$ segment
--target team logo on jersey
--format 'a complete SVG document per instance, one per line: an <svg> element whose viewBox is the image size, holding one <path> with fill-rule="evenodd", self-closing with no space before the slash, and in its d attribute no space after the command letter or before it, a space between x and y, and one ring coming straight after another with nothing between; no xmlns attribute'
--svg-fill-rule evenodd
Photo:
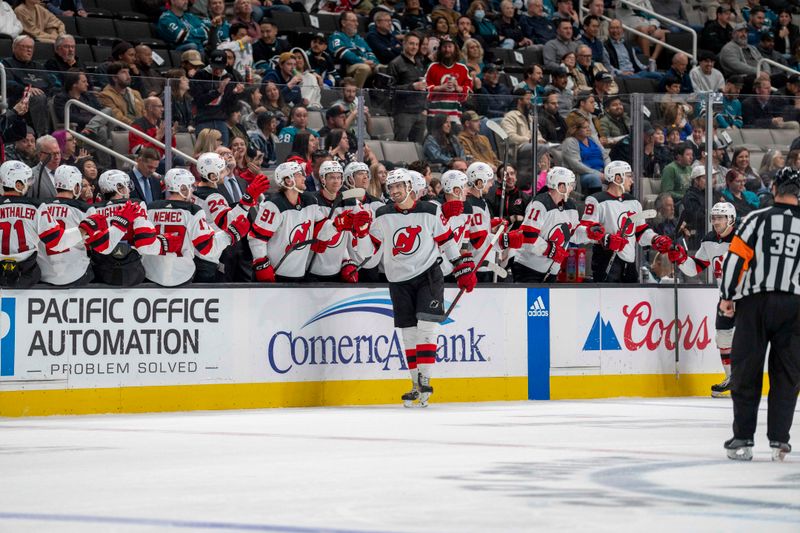
<svg viewBox="0 0 800 533"><path fill-rule="evenodd" d="M617 220L617 227L621 230L625 229L622 234L623 237L632 237L635 233L636 230L634 222L632 218L636 213L633 211L623 211L618 215Z"/></svg>
<svg viewBox="0 0 800 533"><path fill-rule="evenodd" d="M416 252L420 246L421 240L419 236L422 230L422 226L407 226L396 231L393 237L393 244L392 255L395 256L399 254L404 255L410 255Z"/></svg>
<svg viewBox="0 0 800 533"><path fill-rule="evenodd" d="M567 248L571 237L571 226L567 223L561 223L551 228L547 237L547 240L564 248Z"/></svg>
<svg viewBox="0 0 800 533"><path fill-rule="evenodd" d="M287 250L293 246L305 241L309 240L310 235L309 234L311 226L311 221L305 221L295 226L289 233L289 242L287 246ZM297 249L303 249L307 245L303 245Z"/></svg>
<svg viewBox="0 0 800 533"><path fill-rule="evenodd" d="M15 298L3 298L0 301L0 376L10 376L14 375L15 339L15 329L16 307Z"/></svg>
<svg viewBox="0 0 800 533"><path fill-rule="evenodd" d="M713 274L716 280L722 278L722 271L725 255L718 255L713 258L711 263L713 268Z"/></svg>

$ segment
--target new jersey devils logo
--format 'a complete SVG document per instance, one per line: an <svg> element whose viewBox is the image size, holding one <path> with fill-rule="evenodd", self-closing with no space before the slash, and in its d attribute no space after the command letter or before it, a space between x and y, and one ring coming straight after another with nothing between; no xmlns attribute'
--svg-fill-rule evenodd
<svg viewBox="0 0 800 533"><path fill-rule="evenodd" d="M289 233L289 242L286 248L287 250L293 246L304 241L309 240L310 236L309 233L311 226L311 221L306 221L295 226ZM306 245L300 247L297 249L303 249Z"/></svg>
<svg viewBox="0 0 800 533"><path fill-rule="evenodd" d="M550 231L546 240L567 249L571 235L571 226L567 223L561 223L561 224L554 226Z"/></svg>
<svg viewBox="0 0 800 533"><path fill-rule="evenodd" d="M720 256L715 256L712 260L713 274L716 279L720 279L722 276L722 268L724 260L724 255L718 255Z"/></svg>
<svg viewBox="0 0 800 533"><path fill-rule="evenodd" d="M419 247L420 243L419 235L422 230L421 226L408 226L400 229L396 231L393 237L393 244L392 255L395 256L399 254L404 255L410 255L416 252Z"/></svg>
<svg viewBox="0 0 800 533"><path fill-rule="evenodd" d="M623 230L622 235L624 237L632 237L635 232L635 225L632 219L636 212L630 211L623 211L618 215L617 220L617 227Z"/></svg>

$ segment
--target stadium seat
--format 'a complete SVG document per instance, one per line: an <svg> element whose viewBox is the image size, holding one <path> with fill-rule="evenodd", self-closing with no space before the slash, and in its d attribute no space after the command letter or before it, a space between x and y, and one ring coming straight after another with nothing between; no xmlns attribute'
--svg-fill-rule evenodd
<svg viewBox="0 0 800 533"><path fill-rule="evenodd" d="M765 155L765 151L758 151L750 150L750 166L755 169L761 168L760 167L763 159Z"/></svg>
<svg viewBox="0 0 800 533"><path fill-rule="evenodd" d="M270 14L272 19L281 31L293 30L297 31L310 26L306 14L297 12L292 12L274 11Z"/></svg>
<svg viewBox="0 0 800 533"><path fill-rule="evenodd" d="M53 43L45 43L36 41L34 44L33 60L38 61L42 63L55 56L54 46Z"/></svg>
<svg viewBox="0 0 800 533"><path fill-rule="evenodd" d="M309 110L308 113L308 127L315 130L319 130L325 126L324 115L321 111Z"/></svg>
<svg viewBox="0 0 800 533"><path fill-rule="evenodd" d="M313 16L317 17L318 27L315 27L309 20L309 24L316 29L322 32L328 33L332 33L338 31L338 20L339 16L337 15L319 13Z"/></svg>
<svg viewBox="0 0 800 533"><path fill-rule="evenodd" d="M101 63L109 60L113 49L109 46L101 45L92 45L92 52L95 62Z"/></svg>
<svg viewBox="0 0 800 533"><path fill-rule="evenodd" d="M48 101L48 111L50 116L51 122L55 130L63 129L64 125L63 122L58 121L55 113L54 102L54 98L48 98L47 103Z"/></svg>
<svg viewBox="0 0 800 533"><path fill-rule="evenodd" d="M151 23L145 21L123 20L118 19L113 22L116 29L116 35L121 39L136 44L144 44L153 47L166 47L166 43L162 40L152 35Z"/></svg>
<svg viewBox="0 0 800 533"><path fill-rule="evenodd" d="M366 140L364 145L368 146L377 160L381 161L385 160L384 154L381 141L372 139L374 140Z"/></svg>
<svg viewBox="0 0 800 533"><path fill-rule="evenodd" d="M171 49L169 49L167 54L160 54L163 56L168 55L170 59L172 66L176 68L181 68L181 58L182 52Z"/></svg>
<svg viewBox="0 0 800 533"><path fill-rule="evenodd" d="M75 36L78 35L77 26L75 22L75 17L56 16L56 17L64 23L65 27L65 33Z"/></svg>
<svg viewBox="0 0 800 533"><path fill-rule="evenodd" d="M409 164L421 158L417 150L416 143L411 142L391 141L381 141L382 149L385 159L396 164L402 163Z"/></svg>
<svg viewBox="0 0 800 533"><path fill-rule="evenodd" d="M798 136L797 130L793 129L774 129L770 131L773 138L773 144L785 151L787 150L792 143Z"/></svg>
<svg viewBox="0 0 800 533"><path fill-rule="evenodd" d="M625 81L626 94L643 93L653 93L657 92L658 81L646 78L627 78Z"/></svg>
<svg viewBox="0 0 800 533"><path fill-rule="evenodd" d="M744 144L755 145L762 147L771 146L774 142L774 141L769 129L741 129Z"/></svg>
<svg viewBox="0 0 800 533"><path fill-rule="evenodd" d="M326 110L331 107L333 103L342 98L342 94L341 89L323 89L321 93L321 106Z"/></svg>
<svg viewBox="0 0 800 533"><path fill-rule="evenodd" d="M131 20L148 21L147 16L137 12L136 9L131 0L102 0L102 3L97 6L110 11L114 14L115 18L126 20Z"/></svg>
<svg viewBox="0 0 800 533"><path fill-rule="evenodd" d="M112 148L116 153L128 156L130 154L129 149L129 135L127 130L122 130L118 131L111 131L112 141Z"/></svg>
<svg viewBox="0 0 800 533"><path fill-rule="evenodd" d="M276 159L279 162L284 162L291 153L291 149L292 143L275 143Z"/></svg>
<svg viewBox="0 0 800 533"><path fill-rule="evenodd" d="M744 139L742 138L742 134L740 128L729 128L724 130L730 137L732 146L734 147L744 143Z"/></svg>
<svg viewBox="0 0 800 533"><path fill-rule="evenodd" d="M76 17L76 23L79 34L93 40L104 39L112 40L117 39L116 34L116 30L112 19L89 17Z"/></svg>
<svg viewBox="0 0 800 533"><path fill-rule="evenodd" d="M80 59L83 63L90 63L95 61L92 52L91 46L85 43L76 43L76 57Z"/></svg>
<svg viewBox="0 0 800 533"><path fill-rule="evenodd" d="M372 116L370 122L369 135L374 139L390 141L394 139L394 132L393 119L388 116Z"/></svg>
<svg viewBox="0 0 800 533"><path fill-rule="evenodd" d="M194 151L194 142L192 134L187 132L180 132L176 134L176 148L186 154L191 156Z"/></svg>
<svg viewBox="0 0 800 533"><path fill-rule="evenodd" d="M519 72L524 69L523 62L519 61L518 59L523 57L521 52L513 50L501 48L492 48L491 51L494 57L501 60L506 71Z"/></svg>

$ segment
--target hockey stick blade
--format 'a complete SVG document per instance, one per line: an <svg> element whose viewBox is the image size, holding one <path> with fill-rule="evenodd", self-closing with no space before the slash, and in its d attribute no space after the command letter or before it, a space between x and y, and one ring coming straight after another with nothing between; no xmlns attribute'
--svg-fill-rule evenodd
<svg viewBox="0 0 800 533"><path fill-rule="evenodd" d="M356 198L363 198L366 193L365 189L361 188L353 188L342 191L341 195L344 200Z"/></svg>
<svg viewBox="0 0 800 533"><path fill-rule="evenodd" d="M486 123L487 128L493 132L496 135L503 141L504 141L508 138L508 134L502 127L499 123L491 120L487 120Z"/></svg>
<svg viewBox="0 0 800 533"><path fill-rule="evenodd" d="M479 268L484 267L488 268L491 272L499 277L505 279L509 273L506 270L497 264L487 260L482 263Z"/></svg>

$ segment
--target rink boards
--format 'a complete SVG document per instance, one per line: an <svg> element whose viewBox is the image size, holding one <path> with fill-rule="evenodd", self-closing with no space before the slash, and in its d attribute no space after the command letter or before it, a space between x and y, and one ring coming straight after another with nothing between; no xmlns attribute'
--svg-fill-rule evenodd
<svg viewBox="0 0 800 533"><path fill-rule="evenodd" d="M410 388L401 339L393 326L391 304L387 288L287 288L283 287L193 288L106 290L102 289L3 291L0 307L0 416L377 404L398 403L399 395ZM512 288L483 288L465 296L439 332L435 376L436 402L450 402L636 396L705 395L709 385L719 380L720 362L714 343L715 289L681 289L679 305L681 328L680 379L675 378L675 356L671 339L674 320L673 290L662 288ZM455 297L456 289L447 289L445 306Z"/></svg>

